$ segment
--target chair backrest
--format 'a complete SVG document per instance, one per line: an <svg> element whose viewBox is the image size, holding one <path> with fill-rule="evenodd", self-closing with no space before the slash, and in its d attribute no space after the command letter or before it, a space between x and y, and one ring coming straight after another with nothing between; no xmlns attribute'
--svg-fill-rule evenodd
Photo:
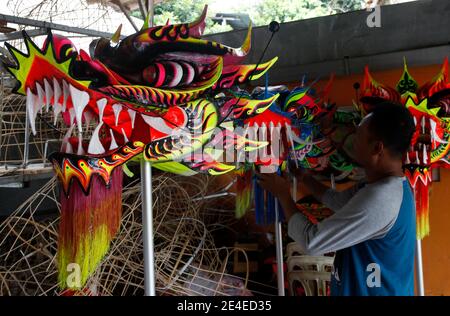
<svg viewBox="0 0 450 316"><path fill-rule="evenodd" d="M291 295L295 295L295 282L300 282L305 292L305 296L326 296L328 295L327 291L329 283L331 279L331 273L327 272L311 271L300 271L294 271L288 272L289 287Z"/></svg>
<svg viewBox="0 0 450 316"><path fill-rule="evenodd" d="M287 265L288 271L301 270L308 271L327 272L331 273L333 265L334 257L318 256L309 256L303 255L301 256L294 256L288 257L287 261Z"/></svg>
<svg viewBox="0 0 450 316"><path fill-rule="evenodd" d="M302 249L297 242L290 242L286 247L286 254L288 257L301 255L303 254L303 250Z"/></svg>

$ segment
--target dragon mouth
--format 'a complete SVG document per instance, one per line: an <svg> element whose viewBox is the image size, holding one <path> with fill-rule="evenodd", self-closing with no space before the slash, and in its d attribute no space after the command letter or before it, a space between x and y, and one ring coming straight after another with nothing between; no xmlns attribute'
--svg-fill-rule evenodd
<svg viewBox="0 0 450 316"><path fill-rule="evenodd" d="M31 130L36 134L36 122L39 113L53 109L53 123L62 122L67 128L61 148L61 153L74 154L82 156L107 156L112 154L129 142L134 142L138 141L147 144L157 139L169 136L176 128L182 128L187 120L183 111L178 107L172 107L166 110L164 114L158 117L149 115L144 112L137 111L125 102L120 102L106 95L89 91L85 91L83 86L64 79L54 77L35 81L33 90L29 86L26 90L27 100L26 104Z"/></svg>

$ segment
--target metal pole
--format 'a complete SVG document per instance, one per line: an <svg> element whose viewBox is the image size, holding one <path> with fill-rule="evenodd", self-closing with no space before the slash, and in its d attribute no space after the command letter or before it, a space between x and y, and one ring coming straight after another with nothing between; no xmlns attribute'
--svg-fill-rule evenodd
<svg viewBox="0 0 450 316"><path fill-rule="evenodd" d="M149 27L153 27L154 25L154 9L155 5L154 0L148 0L148 10L147 14L149 15Z"/></svg>
<svg viewBox="0 0 450 316"><path fill-rule="evenodd" d="M422 261L422 257L421 240L417 238L416 243L416 276L417 284L418 296L423 296L425 295L424 290L423 269Z"/></svg>
<svg viewBox="0 0 450 316"><path fill-rule="evenodd" d="M81 34L94 37L101 37L110 38L114 33L102 32L94 30L77 27L68 26L66 25L53 23L25 18L15 16L0 14L0 20L15 24L31 26L47 29L58 30L77 34ZM125 36L121 36L122 39Z"/></svg>
<svg viewBox="0 0 450 316"><path fill-rule="evenodd" d="M278 294L280 296L285 296L284 277L284 273L283 266L284 264L283 259L282 236L282 231L281 222L279 219L279 214L278 201L276 198L275 203L275 233L276 251L276 255L278 274L277 272Z"/></svg>
<svg viewBox="0 0 450 316"><path fill-rule="evenodd" d="M420 239L416 239L416 255L415 259L416 273L416 282L418 294L418 296L424 296L424 288L423 273L422 256L421 241ZM416 195L414 190L414 201L416 201Z"/></svg>
<svg viewBox="0 0 450 316"><path fill-rule="evenodd" d="M26 108L25 115L26 113L25 120L25 126L24 143L23 166L22 166L24 169L27 168L28 163L29 147L29 139L30 135L29 128L29 110L27 105ZM32 97L28 95L27 94L26 98Z"/></svg>
<svg viewBox="0 0 450 316"><path fill-rule="evenodd" d="M154 257L153 232L152 196L152 180L151 167L150 163L143 158L141 161L141 176L142 206L143 241L144 263L144 280L145 296L155 296L155 280Z"/></svg>
<svg viewBox="0 0 450 316"><path fill-rule="evenodd" d="M119 1L118 4L120 9L124 14L125 16L128 20L132 26L135 30L137 33L139 30L139 29L134 22L131 17L129 13L125 7L123 5L121 1Z"/></svg>
<svg viewBox="0 0 450 316"><path fill-rule="evenodd" d="M147 19L146 18L147 12L146 14L146 9L144 9L144 7L143 0L138 0L138 4L141 15L143 20Z"/></svg>

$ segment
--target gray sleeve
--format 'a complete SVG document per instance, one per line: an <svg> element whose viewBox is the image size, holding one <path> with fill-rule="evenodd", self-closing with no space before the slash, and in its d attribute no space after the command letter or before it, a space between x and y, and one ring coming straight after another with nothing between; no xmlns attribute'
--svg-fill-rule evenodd
<svg viewBox="0 0 450 316"><path fill-rule="evenodd" d="M326 190L321 199L321 202L326 206L335 212L342 208L359 190L361 187L361 183L358 183L353 186L347 189L342 191L338 191L331 189Z"/></svg>
<svg viewBox="0 0 450 316"><path fill-rule="evenodd" d="M288 234L295 241L299 243L305 254L318 255L346 248L370 239L381 238L388 232L395 222L400 208L403 194L403 187L401 181L394 181L380 185L376 185L368 186L362 189L352 198L348 202L339 212L334 214L321 222L315 225L310 222L300 213L293 215L289 221L288 226Z"/></svg>

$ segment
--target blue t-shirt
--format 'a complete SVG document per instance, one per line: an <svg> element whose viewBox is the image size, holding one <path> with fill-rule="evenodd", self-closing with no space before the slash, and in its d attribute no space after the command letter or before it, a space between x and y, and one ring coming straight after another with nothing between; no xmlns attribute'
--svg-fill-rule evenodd
<svg viewBox="0 0 450 316"><path fill-rule="evenodd" d="M407 178L391 176L372 183L363 185L359 184L347 190L340 192L329 189L322 197L322 202L334 211L333 215L315 225L310 222L300 213L293 215L290 219L288 225L288 234L303 248L304 254L315 255L320 255L331 252L336 252L332 277L331 290L331 295L414 295L414 263L416 244L415 202Z"/></svg>
<svg viewBox="0 0 450 316"><path fill-rule="evenodd" d="M331 295L366 295L375 296L392 295L409 296L414 295L414 261L416 245L416 228L414 199L407 180L403 180L403 197L399 213L394 225L385 236L379 239L371 239L350 247L337 251L335 259L331 285Z"/></svg>

